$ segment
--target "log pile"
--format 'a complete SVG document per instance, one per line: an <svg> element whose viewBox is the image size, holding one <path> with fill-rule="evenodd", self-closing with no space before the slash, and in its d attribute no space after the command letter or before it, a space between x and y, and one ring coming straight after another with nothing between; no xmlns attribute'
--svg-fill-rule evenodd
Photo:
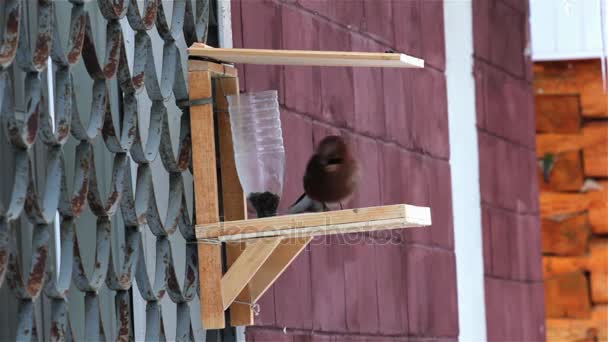
<svg viewBox="0 0 608 342"><path fill-rule="evenodd" d="M608 98L604 92L599 59L579 61L535 63L534 74L537 144L537 155L539 162L540 205L542 228L543 260L548 341L608 341Z"/></svg>

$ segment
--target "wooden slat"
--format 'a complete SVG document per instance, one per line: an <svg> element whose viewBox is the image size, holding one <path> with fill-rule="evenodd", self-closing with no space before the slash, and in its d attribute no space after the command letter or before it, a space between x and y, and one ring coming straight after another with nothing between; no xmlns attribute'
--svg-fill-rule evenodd
<svg viewBox="0 0 608 342"><path fill-rule="evenodd" d="M563 220L546 219L542 219L542 239L543 253L547 253L556 255L571 256L582 255L587 253L589 245L589 240L591 233L587 215L583 213Z"/></svg>
<svg viewBox="0 0 608 342"><path fill-rule="evenodd" d="M404 227L414 227L427 226L431 224L430 208L426 207L419 207L408 205L390 205L385 206L355 209L351 209L327 212L279 216L240 221L224 222L203 227L196 226L196 234L198 238L213 238L239 235L243 238L268 235L287 235L297 233L304 234L312 232L319 234L338 233L348 230L353 231L362 231L378 229L382 226L386 229Z"/></svg>
<svg viewBox="0 0 608 342"><path fill-rule="evenodd" d="M201 305L201 316L204 329L221 329L225 327L224 309L222 299L222 292L221 281L222 277L221 260L221 245L202 242L198 241L198 254L200 287Z"/></svg>
<svg viewBox="0 0 608 342"><path fill-rule="evenodd" d="M329 51L285 50L257 49L215 48L208 48L195 43L188 50L190 56L201 56L232 63L257 64L284 65L319 66L384 67L413 68L424 68L424 60L403 54L397 53L357 52Z"/></svg>
<svg viewBox="0 0 608 342"><path fill-rule="evenodd" d="M246 199L238 177L234 156L234 152L230 122L228 110L228 104L225 96L239 94L238 78L218 78L214 80L216 92L215 100L218 111L218 131L220 154L221 182L222 187L223 209L224 221L246 220Z"/></svg>
<svg viewBox="0 0 608 342"><path fill-rule="evenodd" d="M293 261L308 244L312 239L312 237L306 237L302 238L292 238L284 239L251 280L250 285L251 291L251 295L253 302L257 302L264 293Z"/></svg>
<svg viewBox="0 0 608 342"><path fill-rule="evenodd" d="M591 317L591 305L589 291L589 286L587 278L583 272L577 272L568 274L561 275L545 279L544 285L545 291L545 297L546 317L551 318L574 318L587 319Z"/></svg>
<svg viewBox="0 0 608 342"><path fill-rule="evenodd" d="M214 128L213 109L211 104L191 106L190 113L192 145L196 147L195 153L192 153L193 163L194 191L196 200L195 205L197 224L202 224L215 223L219 221L218 211L216 157ZM189 73L189 90L190 100L202 99L212 97L211 74L206 71L195 71Z"/></svg>
<svg viewBox="0 0 608 342"><path fill-rule="evenodd" d="M267 239L259 239L248 244L246 248L232 265L221 279L222 297L223 306L224 310L228 308L241 292L251 279L280 243L281 238L271 238Z"/></svg>
<svg viewBox="0 0 608 342"><path fill-rule="evenodd" d="M238 72L234 66L227 64L220 64L206 61L190 59L188 63L189 67L189 71L209 71L213 77L237 77Z"/></svg>
<svg viewBox="0 0 608 342"><path fill-rule="evenodd" d="M537 132L546 133L574 134L579 134L581 122L581 112L579 99L579 95L535 95L536 129Z"/></svg>
<svg viewBox="0 0 608 342"><path fill-rule="evenodd" d="M550 173L549 182L545 182L542 168L538 166L538 179L541 191L579 191L583 185L584 179L583 168L583 164L581 160L581 155L579 151L569 151L555 156L555 163Z"/></svg>
<svg viewBox="0 0 608 342"><path fill-rule="evenodd" d="M190 112L192 145L197 146L196 153L193 153L193 168L196 218L199 225L219 221L218 208L216 163L213 112L212 105L208 105L192 106ZM222 274L221 251L221 244L210 244L198 241L200 291L201 295L201 315L205 329L219 329L225 327L224 310L222 303L221 286L220 282ZM209 71L190 71L189 76L189 90L190 100L212 97L211 78Z"/></svg>

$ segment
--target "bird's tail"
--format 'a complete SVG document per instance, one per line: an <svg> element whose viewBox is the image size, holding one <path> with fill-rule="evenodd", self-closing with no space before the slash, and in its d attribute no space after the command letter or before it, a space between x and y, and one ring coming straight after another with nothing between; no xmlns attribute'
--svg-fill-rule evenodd
<svg viewBox="0 0 608 342"><path fill-rule="evenodd" d="M305 194L302 194L296 201L288 210L288 214L295 214L307 212L320 212L324 210L323 203L317 201L310 198Z"/></svg>

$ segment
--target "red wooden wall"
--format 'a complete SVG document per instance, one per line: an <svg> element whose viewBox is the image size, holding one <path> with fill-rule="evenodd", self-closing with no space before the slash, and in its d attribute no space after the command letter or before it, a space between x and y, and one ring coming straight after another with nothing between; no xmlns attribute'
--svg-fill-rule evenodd
<svg viewBox="0 0 608 342"><path fill-rule="evenodd" d="M424 70L364 69L301 67L247 66L241 69L241 89L245 91L279 89L287 157L287 171L283 205L288 205L302 190L301 179L305 164L315 145L326 134L341 134L349 140L362 162L363 184L348 206L355 207L397 203L406 203L432 206L433 227L428 229L373 234L346 246L342 238L318 239L307 252L301 255L260 302L262 312L255 326L245 330L249 341L374 341L437 338L444 341L456 341L458 334L455 258L454 252L446 97L443 10L442 1L312 0L232 0L234 47L374 51L385 51L388 47L426 59L427 66Z"/></svg>
<svg viewBox="0 0 608 342"><path fill-rule="evenodd" d="M482 205L482 223L483 227L487 331L489 341L544 341L544 295L542 279L537 173L537 163L535 155L535 123L533 110L532 65L526 52L529 48L528 19L528 0L473 0L476 95L480 166L480 186Z"/></svg>

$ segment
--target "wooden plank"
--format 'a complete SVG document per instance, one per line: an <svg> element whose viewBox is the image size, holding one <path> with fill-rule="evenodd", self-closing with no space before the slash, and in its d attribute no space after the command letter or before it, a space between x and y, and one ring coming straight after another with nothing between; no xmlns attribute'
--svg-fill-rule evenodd
<svg viewBox="0 0 608 342"><path fill-rule="evenodd" d="M221 281L222 277L221 258L221 244L207 243L199 241L198 244L199 279L201 279L200 284L201 310L202 324L205 329L221 329L225 327L224 309L222 299L222 290Z"/></svg>
<svg viewBox="0 0 608 342"><path fill-rule="evenodd" d="M191 106L190 111L192 145L197 149L192 153L193 163L193 173L194 183L195 205L197 224L202 224L215 223L219 221L218 208L218 200L217 196L218 192L217 181L215 139L214 128L213 109L211 104ZM190 100L202 99L212 97L212 92L211 77L209 72L205 71L199 72L189 72L189 90Z"/></svg>
<svg viewBox="0 0 608 342"><path fill-rule="evenodd" d="M545 297L546 317L551 318L574 318L587 319L591 317L591 304L589 292L589 286L587 278L583 272L577 272L568 274L561 275L545 279L544 285L545 291Z"/></svg>
<svg viewBox="0 0 608 342"><path fill-rule="evenodd" d="M215 146L213 113L212 104L199 106L192 106L190 112L192 145L197 146L196 153L193 153L193 170L196 218L199 225L219 221L218 208L216 163L215 158ZM200 291L201 295L201 315L205 329L220 329L225 327L224 310L221 300L221 283L222 269L220 244L211 244L198 241ZM191 71L189 75L189 88L190 100L206 98L211 97L212 92L210 72L205 71Z"/></svg>
<svg viewBox="0 0 608 342"><path fill-rule="evenodd" d="M214 80L216 92L215 100L218 111L217 117L218 121L218 136L220 152L220 163L224 221L228 221L243 220L247 219L246 199L238 177L234 155L234 151L230 121L228 110L228 104L225 96L239 94L238 78L218 78Z"/></svg>
<svg viewBox="0 0 608 342"><path fill-rule="evenodd" d="M591 233L587 215L583 213L562 220L546 219L542 219L542 239L543 253L558 255L569 256L583 255L587 253L589 245L589 241Z"/></svg>
<svg viewBox="0 0 608 342"><path fill-rule="evenodd" d="M587 137L588 141L592 139L593 143L587 144L583 150L584 170L586 175L590 177L608 177L608 122L592 122L592 123L585 125L583 129L583 135Z"/></svg>
<svg viewBox="0 0 608 342"><path fill-rule="evenodd" d="M536 132L547 133L574 134L579 133L581 126L581 112L579 99L579 95L535 95L535 101L536 123Z"/></svg>
<svg viewBox="0 0 608 342"><path fill-rule="evenodd" d="M579 151L569 151L555 156L555 163L550 173L549 182L545 182L542 168L538 166L538 179L541 191L577 191L581 189L584 181L583 166L580 153Z"/></svg>
<svg viewBox="0 0 608 342"><path fill-rule="evenodd" d="M253 311L250 305L233 302L230 306L230 321L232 326L248 326L254 324L254 318ZM246 242L230 242L226 244L227 258L227 263L229 269L246 248L247 244ZM236 298L236 301L247 303L253 303L249 284L247 284Z"/></svg>
<svg viewBox="0 0 608 342"><path fill-rule="evenodd" d="M543 274L545 278L549 278L553 277L557 275L561 275L589 269L590 262L587 256L568 257L554 256L543 256Z"/></svg>
<svg viewBox="0 0 608 342"><path fill-rule="evenodd" d="M397 53L359 52L329 51L289 50L255 49L220 48L207 48L195 42L188 50L190 56L198 56L207 57L231 63L281 65L322 66L365 67L386 67L409 68L424 68L424 60L403 54Z"/></svg>
<svg viewBox="0 0 608 342"><path fill-rule="evenodd" d="M541 217L549 217L559 215L578 213L589 209L592 198L584 193L569 193L547 192L542 192L540 196Z"/></svg>
<svg viewBox="0 0 608 342"><path fill-rule="evenodd" d="M248 244L246 248L232 265L221 279L222 297L223 306L224 310L228 308L241 292L251 279L280 243L281 238L271 238L267 239L259 239Z"/></svg>
<svg viewBox="0 0 608 342"><path fill-rule="evenodd" d="M258 236L275 235L317 233L315 234L339 233L345 231L363 231L377 229L383 227L387 229L403 227L414 227L427 226L431 224L430 208L400 204L394 205L316 213L297 214L238 221L224 222L204 227L196 226L196 234L198 238L212 238L232 236L238 236L242 239Z"/></svg>
<svg viewBox="0 0 608 342"><path fill-rule="evenodd" d="M302 238L294 238L284 239L251 280L251 294L253 302L257 302L266 291L293 261L308 244L312 239L312 237L306 237Z"/></svg>
<svg viewBox="0 0 608 342"><path fill-rule="evenodd" d="M547 342L595 342L594 338L597 334L596 324L590 319L546 319L547 327L546 338Z"/></svg>
<svg viewBox="0 0 608 342"><path fill-rule="evenodd" d="M236 68L234 66L227 64L220 64L207 61L198 60L190 59L188 63L189 71L209 71L213 77L237 77L238 73Z"/></svg>

